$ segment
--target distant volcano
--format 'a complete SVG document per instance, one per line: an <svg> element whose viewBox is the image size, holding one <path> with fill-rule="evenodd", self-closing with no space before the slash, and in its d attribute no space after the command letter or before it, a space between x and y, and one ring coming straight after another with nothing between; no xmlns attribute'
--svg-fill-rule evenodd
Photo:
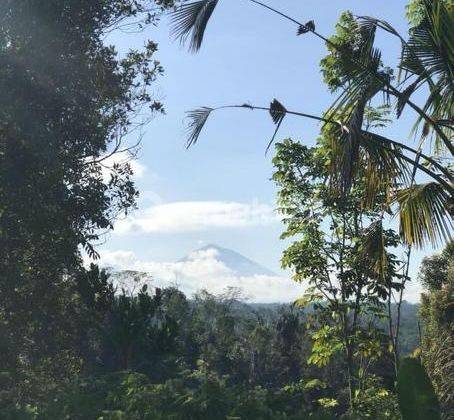
<svg viewBox="0 0 454 420"><path fill-rule="evenodd" d="M113 281L120 291L124 289L135 294L145 284L152 287L177 287L190 298L203 289L215 295L225 294L228 289L240 291L243 297L253 302L292 302L304 292L302 285L296 283L286 276L279 276L268 269L235 251L211 244L190 252L185 258L175 262L165 262L129 260L121 266L113 267L111 272Z"/></svg>
<svg viewBox="0 0 454 420"><path fill-rule="evenodd" d="M234 275L239 276L250 277L248 276L263 275L273 277L277 277L277 274L235 251L213 244L209 244L192 252L178 262L189 262L204 256L212 258L218 261L230 270L231 270Z"/></svg>

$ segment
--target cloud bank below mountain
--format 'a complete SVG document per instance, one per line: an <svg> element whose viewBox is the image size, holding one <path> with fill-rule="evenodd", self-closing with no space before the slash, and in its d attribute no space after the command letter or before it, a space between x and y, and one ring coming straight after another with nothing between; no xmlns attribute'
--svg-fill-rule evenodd
<svg viewBox="0 0 454 420"><path fill-rule="evenodd" d="M176 286L185 293L190 296L203 289L215 294L223 293L229 288L240 289L244 297L255 302L291 302L302 295L303 287L288 279L275 275L254 274L250 275L243 275L225 264L218 250L214 248L208 248L193 252L183 260L176 262L161 262L140 260L132 251L107 251L101 252L101 266L110 267L115 271L130 270L145 273L140 278L140 282L157 287ZM132 280L132 276L121 276L121 285L129 289L137 288L137 284Z"/></svg>

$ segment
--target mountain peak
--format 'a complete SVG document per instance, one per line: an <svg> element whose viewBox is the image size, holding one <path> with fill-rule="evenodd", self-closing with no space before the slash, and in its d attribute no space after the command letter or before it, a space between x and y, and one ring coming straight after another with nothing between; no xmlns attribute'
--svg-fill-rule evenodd
<svg viewBox="0 0 454 420"><path fill-rule="evenodd" d="M215 259L223 264L236 275L241 276L252 276L256 275L277 276L274 272L237 252L230 249L224 248L216 244L208 244L191 252L190 254L181 260L182 262L194 260L195 258L200 256L200 253L203 253L213 251L208 257Z"/></svg>
<svg viewBox="0 0 454 420"><path fill-rule="evenodd" d="M222 250L226 249L216 244L212 243L210 244L205 245L202 247L197 249L196 251L200 251L209 249Z"/></svg>

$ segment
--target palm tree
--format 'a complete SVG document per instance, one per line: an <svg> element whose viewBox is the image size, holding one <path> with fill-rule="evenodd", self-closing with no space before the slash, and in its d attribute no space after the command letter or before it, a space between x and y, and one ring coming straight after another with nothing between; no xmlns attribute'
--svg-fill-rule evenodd
<svg viewBox="0 0 454 420"><path fill-rule="evenodd" d="M268 107L245 104L235 104L215 108L203 107L189 112L188 136L187 147L197 142L207 120L214 112L222 109L239 108L269 112L276 127L267 149L271 146L282 122L288 114L320 121L334 133L331 151L333 157L330 181L334 190L341 194L348 194L354 183L360 167L367 167L368 183L364 198L364 206L373 206L379 193L387 197L385 211L399 215L401 237L405 244L421 247L429 243L435 245L450 238L453 225L452 220L454 188L454 177L451 165L454 154L453 136L454 124L453 110L454 96L454 8L442 0L417 0L421 14L418 24L410 29L408 39L401 35L387 22L367 16L354 16L354 27L360 41L358 46L345 45L318 33L314 21L303 23L259 1L245 0L265 8L296 25L298 35L313 35L320 39L341 64L342 70L338 88L339 96L324 115L320 116L288 109L275 98ZM372 100L377 101L381 96L386 104L394 103L397 120L406 108L412 110L417 116L413 131L419 135L420 141L417 147L378 134L369 127L364 127L365 114ZM200 0L186 3L172 13L172 33L183 42L189 41L189 48L193 53L200 49L208 22L220 0ZM382 30L397 38L401 44L401 58L397 69L398 77L393 77L393 72L382 64L382 52L374 46L376 30ZM413 100L415 92L427 93L425 103L419 107ZM417 183L416 179L424 179L425 183Z"/></svg>

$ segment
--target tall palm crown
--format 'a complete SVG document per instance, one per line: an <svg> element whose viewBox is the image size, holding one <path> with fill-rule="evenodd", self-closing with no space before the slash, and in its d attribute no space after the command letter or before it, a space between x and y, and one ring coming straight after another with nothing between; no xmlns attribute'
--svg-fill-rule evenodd
<svg viewBox="0 0 454 420"><path fill-rule="evenodd" d="M348 15L340 22L336 36L327 38L317 32L314 21L303 23L257 0L245 0L266 8L297 25L297 35L311 34L323 40L330 53L322 62L322 71L331 90L338 93L338 97L323 116L319 116L288 109L275 98L269 106L231 105L216 108L204 107L188 112L188 147L196 143L209 116L216 110L230 108L242 108L268 111L277 127L266 150L271 146L282 122L287 114L318 120L332 131L329 148L332 158L330 182L335 192L347 195L353 187L360 167L367 168L367 186L364 196L364 207L377 206L376 196L384 194L387 198L383 211L399 214L401 238L406 244L421 247L429 243L435 245L450 238L452 227L453 199L454 193L452 163L454 155L453 135L454 125L453 107L454 99L454 8L451 3L441 0L412 0L417 12L407 38L399 34L390 23L370 17ZM415 146L380 135L365 124L365 115L373 100L375 105L380 99L385 106L394 105L396 119L407 109L416 113L414 131L420 142ZM194 53L201 47L206 27L220 0L200 0L184 4L172 14L172 31L183 42L189 41L189 49ZM375 45L376 30L382 30L397 38L401 44L401 57L397 70L384 66L381 52ZM419 107L413 99L415 92L426 96L423 105Z"/></svg>

